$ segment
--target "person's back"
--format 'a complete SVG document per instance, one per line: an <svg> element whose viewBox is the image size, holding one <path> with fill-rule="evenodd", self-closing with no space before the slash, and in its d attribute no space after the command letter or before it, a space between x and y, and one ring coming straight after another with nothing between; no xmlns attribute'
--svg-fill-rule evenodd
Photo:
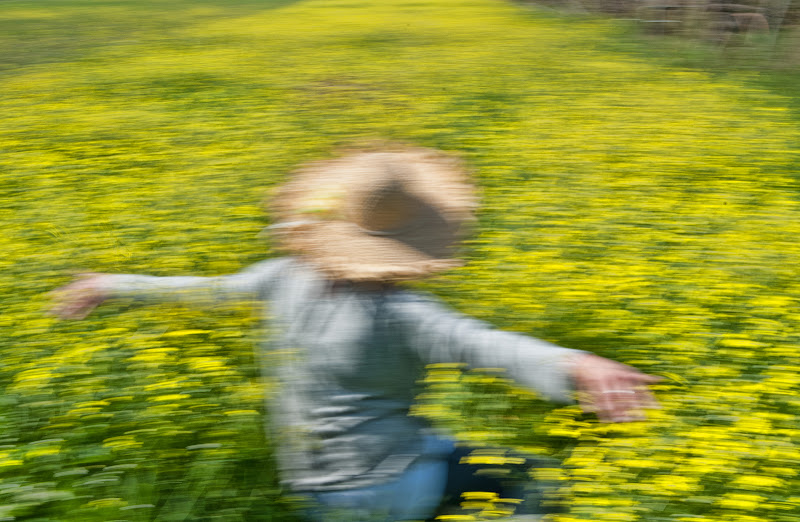
<svg viewBox="0 0 800 522"><path fill-rule="evenodd" d="M271 318L273 337L262 356L266 370L281 383L271 408L274 434L280 449L279 457L284 479L294 490L303 491L351 488L381 483L401 473L421 453L423 421L407 416L424 363L409 348L392 313L393 303L404 294L391 285L362 284L345 281L332 282L297 259L280 260L282 267L265 298L268 302L265 312Z"/></svg>

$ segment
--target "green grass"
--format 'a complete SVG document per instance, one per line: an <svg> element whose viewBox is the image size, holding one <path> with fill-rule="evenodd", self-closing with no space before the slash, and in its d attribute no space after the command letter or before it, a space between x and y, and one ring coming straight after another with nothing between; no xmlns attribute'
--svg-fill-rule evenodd
<svg viewBox="0 0 800 522"><path fill-rule="evenodd" d="M717 61L713 50L632 36L620 21L550 15L491 0L313 0L294 2L134 2L47 0L4 2L0 8L0 172L1 331L0 516L26 520L288 520L292 505L277 485L261 403L272 388L259 381L254 351L260 335L247 306L206 310L114 303L83 322L59 322L45 315L46 292L69 280L70 271L144 272L158 275L230 273L275 252L254 237L267 222L259 203L292 167L354 141L387 138L460 152L472 167L483 195L479 230L465 248L469 265L425 285L462 310L504 327L615 358L667 377L657 391L663 406L644 424L605 426L571 407L554 408L482 374L440 373L419 408L471 440L508 443L565 458L564 490L573 511L557 520L784 522L800 520L796 472L800 459L798 346L798 182L800 85L795 72Z"/></svg>

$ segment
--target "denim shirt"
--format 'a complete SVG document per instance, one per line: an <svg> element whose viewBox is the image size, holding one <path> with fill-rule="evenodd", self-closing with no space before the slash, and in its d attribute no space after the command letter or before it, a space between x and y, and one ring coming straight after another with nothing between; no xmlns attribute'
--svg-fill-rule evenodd
<svg viewBox="0 0 800 522"><path fill-rule="evenodd" d="M262 358L265 373L276 377L281 385L268 404L283 481L296 491L329 491L382 484L402 474L414 462L429 455L424 442L431 428L423 419L408 415L427 363L463 363L473 368L504 368L513 380L556 402L571 402L572 383L569 374L570 360L579 352L516 333L498 330L485 323L450 310L433 297L404 289L377 285L373 288L329 281L310 266L294 258L284 257L258 263L237 274L215 277L158 277L138 275L110 275L108 281L113 296L162 301L204 302L228 298L252 298L262 303L270 337L264 344Z"/></svg>

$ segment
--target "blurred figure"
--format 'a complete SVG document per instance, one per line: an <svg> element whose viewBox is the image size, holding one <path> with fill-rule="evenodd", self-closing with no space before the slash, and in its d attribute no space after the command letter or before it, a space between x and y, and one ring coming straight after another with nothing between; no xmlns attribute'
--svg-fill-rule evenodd
<svg viewBox="0 0 800 522"><path fill-rule="evenodd" d="M157 277L138 275L87 274L57 291L54 312L62 318L81 319L105 300L113 298L192 301L249 296L263 302L271 334L264 349L280 355L268 358L277 367L264 369L279 378L282 384L270 411L283 481L291 490L316 500L308 516L313 520L382 521L431 519L444 497L457 498L466 491L492 491L502 498L521 497L522 484L482 477L460 459L464 452L448 438L409 412L426 364L460 362L476 368L506 368L511 378L553 401L569 403L577 391L585 410L595 412L601 421L628 421L642 419L642 410L656 405L646 385L659 380L627 366L584 352L565 348L515 333L496 330L482 322L453 312L432 297L403 288L399 283L419 279L458 265L453 252L471 224L476 203L474 188L458 161L436 150L402 148L357 152L302 167L280 190L272 206L277 223L271 227L291 256L264 261L233 275L214 277ZM516 513L538 513L541 507L522 503Z"/></svg>

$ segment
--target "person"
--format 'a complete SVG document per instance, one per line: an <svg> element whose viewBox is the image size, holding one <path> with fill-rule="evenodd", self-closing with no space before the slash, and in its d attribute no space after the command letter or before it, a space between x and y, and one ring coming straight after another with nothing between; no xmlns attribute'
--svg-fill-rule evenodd
<svg viewBox="0 0 800 522"><path fill-rule="evenodd" d="M471 491L493 491L501 497L516 494L515 485L487 484L449 437L437 432L422 418L408 414L427 364L460 362L474 368L505 368L511 378L554 402L570 403L576 394L585 410L595 412L601 421L618 422L642 419L643 409L656 406L647 385L658 380L633 368L583 351L565 348L518 333L503 331L451 310L435 298L402 285L460 265L454 251L474 221L475 189L460 161L440 151L415 147L397 147L356 151L303 166L278 190L271 207L277 223L269 228L288 254L255 264L237 274L214 277L85 274L57 291L53 312L64 319L81 319L107 299L126 298L198 302L209 299L250 297L264 303L271 334L263 349L273 353L267 370L281 381L278 392L269 406L282 480L291 490L315 499L309 517L319 520L420 520L433 518L443 498Z"/></svg>

